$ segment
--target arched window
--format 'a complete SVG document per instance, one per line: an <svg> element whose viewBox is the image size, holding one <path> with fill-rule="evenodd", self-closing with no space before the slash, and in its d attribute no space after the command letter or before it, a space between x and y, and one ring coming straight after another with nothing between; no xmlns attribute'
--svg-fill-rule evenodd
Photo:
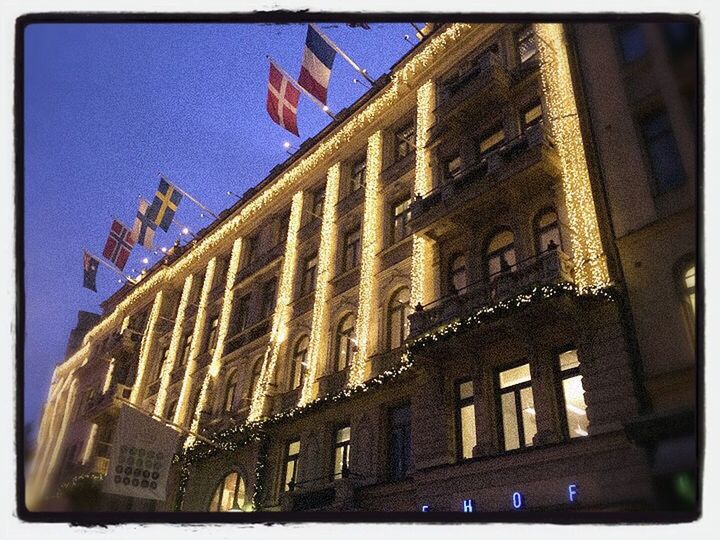
<svg viewBox="0 0 720 540"><path fill-rule="evenodd" d="M238 472L233 471L223 478L217 486L214 492L209 506L208 511L214 512L241 511L245 503L245 485L243 480Z"/></svg>
<svg viewBox="0 0 720 540"><path fill-rule="evenodd" d="M467 286L467 277L466 258L463 253L458 253L452 257L450 261L448 278L449 286L449 291L452 293L457 293L461 294L464 293Z"/></svg>
<svg viewBox="0 0 720 540"><path fill-rule="evenodd" d="M229 412L233 410L235 397L237 391L238 379L238 369L233 369L229 374L227 380L224 396L223 407L223 411Z"/></svg>
<svg viewBox="0 0 720 540"><path fill-rule="evenodd" d="M263 361L263 357L259 357L256 361L253 367L248 392L248 402L251 400L255 393L257 385L258 385L261 373Z"/></svg>
<svg viewBox="0 0 720 540"><path fill-rule="evenodd" d="M334 367L335 371L340 371L346 368L352 361L355 348L355 318L354 314L350 313L343 317L337 327L335 339L335 358Z"/></svg>
<svg viewBox="0 0 720 540"><path fill-rule="evenodd" d="M492 279L493 276L506 271L515 270L516 256L514 245L514 234L509 230L504 230L494 235L489 242L486 251L486 269L488 277Z"/></svg>
<svg viewBox="0 0 720 540"><path fill-rule="evenodd" d="M296 389L301 385L304 374L309 339L305 334L297 340L293 349L292 356L290 379L291 383L291 389Z"/></svg>
<svg viewBox="0 0 720 540"><path fill-rule="evenodd" d="M409 331L407 318L409 313L409 309L410 293L408 288L404 287L395 292L392 296L388 308L388 318L387 322L388 334L388 346L390 350L401 346L407 336Z"/></svg>
<svg viewBox="0 0 720 540"><path fill-rule="evenodd" d="M539 213L534 222L534 235L537 254L542 253L546 251L555 249L562 246L558 217L556 211L551 208L547 208Z"/></svg>

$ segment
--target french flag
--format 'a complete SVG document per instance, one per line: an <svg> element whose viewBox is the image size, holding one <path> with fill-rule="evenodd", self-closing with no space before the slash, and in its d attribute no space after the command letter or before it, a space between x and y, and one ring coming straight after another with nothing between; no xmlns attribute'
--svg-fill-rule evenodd
<svg viewBox="0 0 720 540"><path fill-rule="evenodd" d="M327 92L332 66L336 53L334 49L322 35L309 24L307 34L305 50L298 83L313 96L324 105L327 105Z"/></svg>

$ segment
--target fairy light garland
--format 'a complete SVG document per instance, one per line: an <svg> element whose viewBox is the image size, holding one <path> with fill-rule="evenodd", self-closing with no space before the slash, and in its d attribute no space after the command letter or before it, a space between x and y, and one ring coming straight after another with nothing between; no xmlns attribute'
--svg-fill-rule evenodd
<svg viewBox="0 0 720 540"><path fill-rule="evenodd" d="M339 192L340 172L340 163L336 163L328 171L322 224L320 234L320 245L318 251L318 262L315 294L310 338L307 357L308 363L299 402L301 405L313 400L316 375L327 337L327 306L329 299L329 281L334 271L337 232L336 227L336 206Z"/></svg>
<svg viewBox="0 0 720 540"><path fill-rule="evenodd" d="M164 411L167 398L168 388L170 384L171 374L174 369L178 350L183 331L183 325L190 296L193 286L194 274L189 274L185 279L181 296L176 315L167 356L161 370L160 385L155 405L154 413L159 416L164 417Z"/></svg>
<svg viewBox="0 0 720 540"><path fill-rule="evenodd" d="M112 376L114 371L116 359L113 356L108 363L108 367L105 378L103 386L102 393L105 394L110 388L112 380Z"/></svg>
<svg viewBox="0 0 720 540"><path fill-rule="evenodd" d="M225 288L216 344L211 363L202 385L201 392L191 426L191 431L197 432L199 427L201 413L204 409L210 392L210 388L214 387L221 368L225 345L225 341L232 313L233 299L232 289L234 285L240 260L240 254L242 247L242 236L234 242L227 274ZM195 438L191 433L185 441L186 446L194 442Z"/></svg>
<svg viewBox="0 0 720 540"><path fill-rule="evenodd" d="M146 368L150 354L154 344L157 324L163 304L163 292L161 289L157 294L153 303L149 320L145 331L142 338L136 375L130 397L130 401L137 405L141 400L145 389L146 375Z"/></svg>
<svg viewBox="0 0 720 540"><path fill-rule="evenodd" d="M184 374L183 382L178 402L177 410L175 416L174 423L180 425L184 425L187 418L188 413L192 414L194 411L188 411L191 400L193 382L191 375L195 372L197 363L197 357L200 350L206 319L208 297L213 283L217 258L213 257L208 264L204 279L195 322L190 352L189 357Z"/></svg>
<svg viewBox="0 0 720 540"><path fill-rule="evenodd" d="M582 288L609 282L609 274L601 240L578 115L562 24L535 24L535 30L540 57L541 82L547 114L561 162L563 190L569 223L572 233L571 237L576 283Z"/></svg>
<svg viewBox="0 0 720 540"><path fill-rule="evenodd" d="M354 386L362 383L365 377L365 368L369 352L369 343L370 321L373 314L373 306L376 286L377 256L379 245L378 238L380 229L381 215L380 174L382 169L383 131L376 131L368 139L366 166L365 200L363 217L360 272L358 298L358 309L356 321L356 332L357 350L353 356L348 375L348 386Z"/></svg>
<svg viewBox="0 0 720 540"><path fill-rule="evenodd" d="M82 460L82 464L86 464L90 459L93 448L94 448L95 440L97 436L98 425L96 423L92 423L90 427L89 434L84 450Z"/></svg>
<svg viewBox="0 0 720 540"><path fill-rule="evenodd" d="M277 301L268 346L257 386L252 397L249 415L249 420L258 420L263 414L268 388L274 374L281 344L287 337L290 306L293 296L294 275L296 271L298 235L302 215L303 199L303 192L299 191L293 197L287 235L286 248L281 275Z"/></svg>

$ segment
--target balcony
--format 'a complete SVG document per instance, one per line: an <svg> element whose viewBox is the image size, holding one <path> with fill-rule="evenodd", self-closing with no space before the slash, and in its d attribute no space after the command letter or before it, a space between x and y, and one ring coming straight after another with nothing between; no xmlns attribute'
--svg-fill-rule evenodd
<svg viewBox="0 0 720 540"><path fill-rule="evenodd" d="M133 330L129 329L122 333L114 332L101 351L111 357L116 356L130 355L131 354L136 353L142 338L141 334Z"/></svg>
<svg viewBox="0 0 720 540"><path fill-rule="evenodd" d="M552 187L561 178L561 168L558 155L549 133L540 123L526 129L524 133L457 172L455 176L423 197L417 198L411 203L411 218L409 224L412 232L435 236L442 233L441 229L451 223L465 226L477 219L484 206L495 207L501 204L515 205L520 204L530 196Z"/></svg>
<svg viewBox="0 0 720 540"><path fill-rule="evenodd" d="M338 392L343 388L347 381L348 368L340 371L334 371L319 378L318 379L318 395L321 396L332 394Z"/></svg>
<svg viewBox="0 0 720 540"><path fill-rule="evenodd" d="M399 347L394 349L379 353L372 356L368 359L369 367L369 377L373 378L385 371L390 370L398 366L402 358L405 348L403 347Z"/></svg>
<svg viewBox="0 0 720 540"><path fill-rule="evenodd" d="M280 242L273 247L268 251L256 257L238 271L235 280L235 285L239 284L248 278L283 255L285 248L285 242Z"/></svg>
<svg viewBox="0 0 720 540"><path fill-rule="evenodd" d="M273 396L272 409L273 414L290 409L296 406L300 398L300 388L296 388Z"/></svg>
<svg viewBox="0 0 720 540"><path fill-rule="evenodd" d="M261 337L269 333L271 320L267 318L229 338L225 344L224 354L227 355Z"/></svg>
<svg viewBox="0 0 720 540"><path fill-rule="evenodd" d="M521 261L506 271L493 275L489 282L477 282L469 285L455 294L448 295L424 306L410 315L410 338L416 337L434 328L458 319L462 319L472 315L484 306L496 303L530 287L565 282L572 282L572 262L568 256L558 249L544 252L537 256Z"/></svg>
<svg viewBox="0 0 720 540"><path fill-rule="evenodd" d="M132 388L119 384L110 387L107 392L98 395L87 403L83 415L92 422L97 423L108 417L115 416L119 410L120 406L120 402L114 398L121 397L129 400Z"/></svg>

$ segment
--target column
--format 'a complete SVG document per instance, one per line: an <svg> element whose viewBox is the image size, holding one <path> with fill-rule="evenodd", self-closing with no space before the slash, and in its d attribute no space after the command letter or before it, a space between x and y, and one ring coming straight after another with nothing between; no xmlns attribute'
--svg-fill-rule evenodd
<svg viewBox="0 0 720 540"><path fill-rule="evenodd" d="M162 308L164 295L161 289L155 297L146 329L142 338L139 356L137 372L129 400L136 405L140 405L145 392L147 380L147 366L151 353L155 344L155 335L157 324L160 314Z"/></svg>

